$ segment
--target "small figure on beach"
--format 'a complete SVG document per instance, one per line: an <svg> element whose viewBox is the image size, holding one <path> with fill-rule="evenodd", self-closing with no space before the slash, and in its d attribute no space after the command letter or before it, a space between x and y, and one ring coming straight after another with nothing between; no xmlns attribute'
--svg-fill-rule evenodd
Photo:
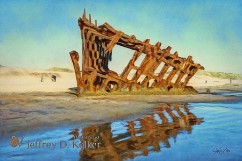
<svg viewBox="0 0 242 161"><path fill-rule="evenodd" d="M41 76L41 82L43 82L43 73Z"/></svg>
<svg viewBox="0 0 242 161"><path fill-rule="evenodd" d="M57 76L53 75L51 77L52 82L56 82L56 77Z"/></svg>
<svg viewBox="0 0 242 161"><path fill-rule="evenodd" d="M232 79L230 77L230 85L232 83Z"/></svg>

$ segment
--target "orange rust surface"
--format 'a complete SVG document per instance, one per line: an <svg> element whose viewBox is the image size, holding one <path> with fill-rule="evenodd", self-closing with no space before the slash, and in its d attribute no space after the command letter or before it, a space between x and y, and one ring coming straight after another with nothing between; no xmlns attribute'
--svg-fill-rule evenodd
<svg viewBox="0 0 242 161"><path fill-rule="evenodd" d="M180 88L185 89L189 81L199 69L204 69L204 67L193 62L191 55L186 58L179 57L177 51L174 54L170 53L172 47L168 46L167 48L161 49L161 44L159 41L154 45L149 44L149 39L142 41L138 40L134 35L130 36L120 31L116 30L107 23L97 26L97 21L94 25L91 21L91 15L87 20L85 10L83 16L78 21L81 30L82 44L82 71L80 71L79 62L79 54L75 51L70 52L71 57L75 71L78 89L78 96L85 91L93 91L93 92L101 90L109 92L127 90L131 91L135 88L137 90L144 88L165 88L169 90L172 88ZM114 71L109 69L108 64L112 59L112 50L115 45L117 45L134 50L134 55L120 75ZM135 66L135 62L142 53L146 55L140 66ZM161 63L165 63L159 73L154 73ZM135 70L135 73L129 81L128 77L131 70ZM145 77L142 81L138 81L141 76ZM168 71L171 67L172 69Z"/></svg>

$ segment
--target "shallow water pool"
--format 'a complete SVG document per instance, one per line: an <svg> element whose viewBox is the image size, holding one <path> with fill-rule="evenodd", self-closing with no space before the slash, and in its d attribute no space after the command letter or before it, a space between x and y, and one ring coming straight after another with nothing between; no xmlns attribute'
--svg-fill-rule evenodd
<svg viewBox="0 0 242 161"><path fill-rule="evenodd" d="M117 120L113 122L104 124L98 124L86 127L78 126L78 124L72 125L65 125L54 128L41 128L25 131L18 131L6 134L0 134L0 160L81 160L160 160L202 160L200 161L209 160L242 160L242 99L231 102L201 103L160 104L152 112L137 119L127 121L125 120ZM236 95L235 93L224 93L224 95ZM238 97L242 94L237 94Z"/></svg>

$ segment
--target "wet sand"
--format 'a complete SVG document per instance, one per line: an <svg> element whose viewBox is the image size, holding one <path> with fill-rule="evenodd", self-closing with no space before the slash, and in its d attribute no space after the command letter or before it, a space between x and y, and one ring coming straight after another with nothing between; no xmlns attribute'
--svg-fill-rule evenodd
<svg viewBox="0 0 242 161"><path fill-rule="evenodd" d="M7 132L7 133L16 131L42 127L56 126L68 123L68 124L77 122L83 125L89 125L110 122L113 120L121 119L134 119L150 112L156 107L165 102L165 103L184 102L184 103L191 102L216 102L237 100L237 97L231 96L224 96L208 94L188 95L144 95L146 96L138 95L120 95L98 96L88 96L79 98L72 94L61 92L63 93L28 92L30 93L0 93L0 121L1 133Z"/></svg>
<svg viewBox="0 0 242 161"><path fill-rule="evenodd" d="M171 96L117 96L85 97L77 98L76 96L66 93L45 93L34 92L30 93L6 93L0 95L1 105L0 112L1 124L0 139L1 141L0 154L4 160L11 158L13 160L21 158L27 160L31 160L40 158L46 160L52 160L60 158L67 160L82 160L86 157L92 160L113 160L113 158L121 158L119 160L130 158L140 160L155 160L161 158L165 158L173 160L192 160L203 157L202 160L237 160L242 157L240 151L241 147L239 143L241 131L241 92L233 93L229 92L231 96L223 96L224 92L220 92L220 95L210 94ZM93 149L72 147L72 141L77 142L81 136L96 136L100 137L101 148ZM56 143L56 149L50 148L35 148L28 149L27 140L33 142L40 140L44 142L49 142ZM21 147L15 148L10 147L9 142L10 136L25 136L25 142ZM186 104L158 103L162 101L171 102L177 101L188 102L204 102L202 103L190 103ZM221 148L226 148L231 151L221 154L217 154L216 150ZM64 141L72 148L60 148L60 140Z"/></svg>

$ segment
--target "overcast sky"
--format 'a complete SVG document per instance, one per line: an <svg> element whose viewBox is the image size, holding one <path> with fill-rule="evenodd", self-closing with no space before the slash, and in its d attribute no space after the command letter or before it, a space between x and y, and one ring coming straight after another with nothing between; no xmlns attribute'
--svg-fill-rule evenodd
<svg viewBox="0 0 242 161"><path fill-rule="evenodd" d="M161 48L166 48L168 45L172 47L172 52L178 51L180 56L185 57L192 55L196 63L200 63L209 71L218 71L225 72L242 73L242 1L217 0L197 1L185 1L141 0L129 0L115 1L89 0L87 1L81 0L5 0L0 0L0 65L40 69L46 69L52 67L65 67L72 68L71 60L68 53L73 49L81 53L81 39L79 27L77 23L78 18L83 15L83 9L86 8L87 14L91 13L93 22L96 18L99 26L105 22L107 22L115 28L124 32L130 35L135 35L138 39L143 40L147 38L151 39L151 43L154 44L159 40L162 44ZM121 71L132 56L133 51L120 47L115 47L113 53L113 60L110 65L112 70Z"/></svg>

